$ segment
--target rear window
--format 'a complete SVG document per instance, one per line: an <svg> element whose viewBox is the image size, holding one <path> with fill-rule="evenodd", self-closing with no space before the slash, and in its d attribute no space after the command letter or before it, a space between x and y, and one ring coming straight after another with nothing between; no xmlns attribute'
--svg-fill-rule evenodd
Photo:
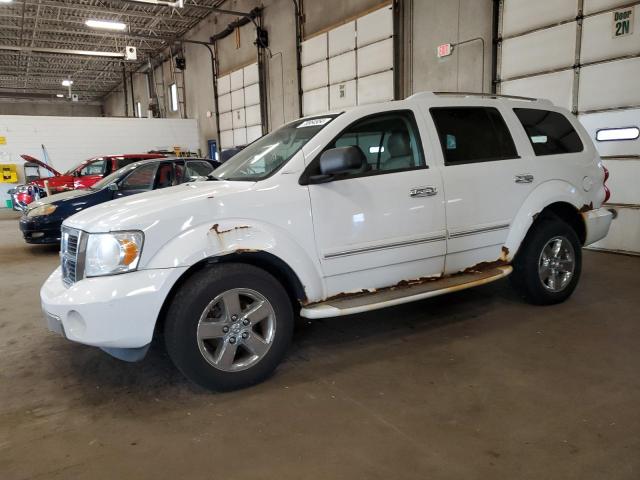
<svg viewBox="0 0 640 480"><path fill-rule="evenodd" d="M429 109L436 126L444 155L446 165L452 165L517 158L517 152L509 131L501 115L497 109L492 107L436 107Z"/></svg>
<svg viewBox="0 0 640 480"><path fill-rule="evenodd" d="M566 117L560 113L545 110L537 109L515 108L514 112L522 124L528 136L534 151L537 156L582 152L583 148L583 144L578 134Z"/></svg>

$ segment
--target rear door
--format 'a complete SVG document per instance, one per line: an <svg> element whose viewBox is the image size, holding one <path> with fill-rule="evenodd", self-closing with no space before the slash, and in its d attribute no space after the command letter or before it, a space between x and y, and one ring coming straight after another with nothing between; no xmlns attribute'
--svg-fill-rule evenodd
<svg viewBox="0 0 640 480"><path fill-rule="evenodd" d="M444 266L445 244L445 224L441 177L432 157L424 153L422 145L430 145L420 136L424 129L424 119L410 109L383 112L358 119L352 123L327 145L325 149L346 146L357 146L367 158L367 169L341 177L329 183L309 185L315 240L329 296L340 292L391 286L400 281L441 274ZM316 168L320 153L310 164L309 170Z"/></svg>
<svg viewBox="0 0 640 480"><path fill-rule="evenodd" d="M445 273L454 273L482 262L498 260L501 256L501 249L506 239L512 222L521 205L535 186L537 172L528 147L519 152L506 122L514 132L517 120L512 111L492 106L458 106L430 107L429 114L438 137L443 158L442 169L445 196L448 237ZM519 125L518 136L522 145L523 136Z"/></svg>

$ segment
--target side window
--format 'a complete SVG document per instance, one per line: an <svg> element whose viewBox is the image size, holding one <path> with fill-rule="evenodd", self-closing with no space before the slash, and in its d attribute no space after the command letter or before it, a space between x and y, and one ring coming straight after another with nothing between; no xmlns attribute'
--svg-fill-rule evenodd
<svg viewBox="0 0 640 480"><path fill-rule="evenodd" d="M197 161L188 161L186 164L186 169L184 177L183 182L193 181L199 179L197 178L205 177L213 171L212 165L207 162Z"/></svg>
<svg viewBox="0 0 640 480"><path fill-rule="evenodd" d="M560 113L537 109L519 108L515 108L514 112L522 124L528 136L534 151L537 156L580 152L583 150L583 145L579 136L567 118Z"/></svg>
<svg viewBox="0 0 640 480"><path fill-rule="evenodd" d="M327 148L350 146L356 146L362 151L367 160L367 172L386 172L419 168L425 166L417 127L412 113L403 111L401 112L390 112L365 118L354 123L345 130Z"/></svg>
<svg viewBox="0 0 640 480"><path fill-rule="evenodd" d="M117 161L117 169L119 169L132 163L133 163L140 160L139 159L131 158L119 158L115 161Z"/></svg>
<svg viewBox="0 0 640 480"><path fill-rule="evenodd" d="M452 165L517 158L517 151L508 128L498 110L492 107L432 107L430 111L436 127L442 148L446 165Z"/></svg>
<svg viewBox="0 0 640 480"><path fill-rule="evenodd" d="M156 177L156 181L155 188L158 189L165 188L173 185L173 167L171 163L163 163L158 167L158 171Z"/></svg>
<svg viewBox="0 0 640 480"><path fill-rule="evenodd" d="M154 189L153 188L155 177L155 173L157 166L156 162L142 165L134 169L121 183L119 187L121 190L130 191L137 191L141 192Z"/></svg>
<svg viewBox="0 0 640 480"><path fill-rule="evenodd" d="M79 174L80 176L93 175L102 175L106 173L107 162L104 158L100 160L97 160L89 163L84 167L80 170Z"/></svg>

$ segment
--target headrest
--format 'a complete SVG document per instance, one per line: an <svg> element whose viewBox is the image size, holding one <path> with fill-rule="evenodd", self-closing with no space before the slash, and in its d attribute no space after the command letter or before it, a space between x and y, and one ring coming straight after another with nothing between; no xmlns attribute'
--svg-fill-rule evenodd
<svg viewBox="0 0 640 480"><path fill-rule="evenodd" d="M396 157L410 155L411 153L411 149L409 136L407 132L394 132L389 138L387 145L388 150L391 157Z"/></svg>

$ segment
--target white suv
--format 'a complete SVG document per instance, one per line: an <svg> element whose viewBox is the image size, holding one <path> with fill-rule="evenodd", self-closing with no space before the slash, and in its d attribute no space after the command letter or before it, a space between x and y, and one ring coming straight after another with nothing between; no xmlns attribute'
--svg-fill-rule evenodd
<svg viewBox="0 0 640 480"><path fill-rule="evenodd" d="M41 291L42 306L50 328L70 340L99 347L120 359L142 359L156 333L163 334L170 357L187 378L209 389L226 390L247 386L265 379L284 357L292 337L295 314L312 319L352 314L418 300L491 282L511 274L514 286L533 304L550 304L564 301L576 287L581 269L581 248L606 236L613 215L601 205L607 200L606 172L588 135L572 115L548 102L522 98L424 92L401 101L358 107L347 111L296 120L254 142L213 172L210 181L183 185L109 202L81 212L64 221L60 267L48 278Z"/></svg>

